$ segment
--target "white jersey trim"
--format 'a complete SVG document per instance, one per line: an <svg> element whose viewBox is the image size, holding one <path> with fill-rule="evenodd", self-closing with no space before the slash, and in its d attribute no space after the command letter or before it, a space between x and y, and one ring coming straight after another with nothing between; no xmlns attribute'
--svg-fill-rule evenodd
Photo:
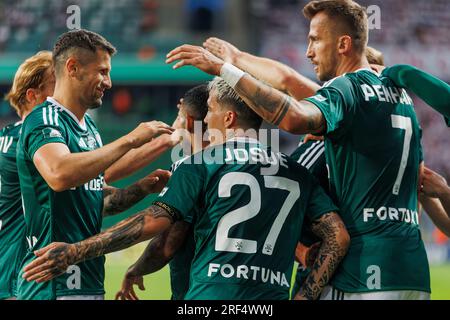
<svg viewBox="0 0 450 320"><path fill-rule="evenodd" d="M83 116L83 118L80 122L78 119L71 111L62 105L58 102L52 97L47 97L47 101L49 102L58 108L64 111L70 115L77 123L80 127L82 129L85 131L87 130L86 122L85 120L85 116ZM46 125L45 117L44 115L44 122ZM58 119L56 117L56 123L58 123Z"/></svg>

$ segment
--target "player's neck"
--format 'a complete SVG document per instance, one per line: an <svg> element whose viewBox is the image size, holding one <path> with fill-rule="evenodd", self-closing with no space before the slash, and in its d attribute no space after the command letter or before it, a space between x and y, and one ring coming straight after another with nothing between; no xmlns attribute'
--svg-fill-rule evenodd
<svg viewBox="0 0 450 320"><path fill-rule="evenodd" d="M355 56L351 57L347 57L343 58L342 62L338 65L336 72L336 77L340 76L346 73L349 73L354 72L360 69L366 68L370 68L370 64L368 62L366 57L364 56Z"/></svg>
<svg viewBox="0 0 450 320"><path fill-rule="evenodd" d="M230 130L228 128L225 134L225 141L236 138L249 138L253 139L258 140L258 138L256 130L252 130L241 128L240 128L235 127Z"/></svg>
<svg viewBox="0 0 450 320"><path fill-rule="evenodd" d="M77 94L76 90L69 90L65 87L56 85L55 88L53 97L57 102L70 111L75 115L80 122L83 121L87 108L80 103L78 94Z"/></svg>
<svg viewBox="0 0 450 320"><path fill-rule="evenodd" d="M203 136L202 134L202 139L196 138L195 134L193 133L190 134L191 147L192 155L201 151L209 145L209 141L205 141L203 140Z"/></svg>

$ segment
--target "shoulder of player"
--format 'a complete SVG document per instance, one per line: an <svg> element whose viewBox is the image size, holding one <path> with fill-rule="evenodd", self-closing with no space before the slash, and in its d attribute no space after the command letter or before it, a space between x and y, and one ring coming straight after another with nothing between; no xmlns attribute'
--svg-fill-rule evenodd
<svg viewBox="0 0 450 320"><path fill-rule="evenodd" d="M48 101L44 101L42 104L35 106L31 112L28 115L23 122L23 126L25 127L31 124L41 124L48 123L49 109L51 105ZM53 114L53 109L52 112Z"/></svg>
<svg viewBox="0 0 450 320"><path fill-rule="evenodd" d="M172 173L176 171L177 168L185 161L190 157L188 156L187 156L183 158L174 162L173 163L170 168L170 170Z"/></svg>
<svg viewBox="0 0 450 320"><path fill-rule="evenodd" d="M22 122L20 120L19 122L13 123L8 124L2 128L1 127L0 133L0 137L3 136L14 136L18 135L21 127Z"/></svg>

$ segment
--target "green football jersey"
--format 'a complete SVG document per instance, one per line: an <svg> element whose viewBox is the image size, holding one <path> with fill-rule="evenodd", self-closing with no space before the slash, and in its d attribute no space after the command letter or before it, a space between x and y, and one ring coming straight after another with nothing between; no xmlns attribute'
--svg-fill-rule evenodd
<svg viewBox="0 0 450 320"><path fill-rule="evenodd" d="M315 96L305 99L316 105L322 112L327 123L325 145L326 161L329 168L331 197L340 209L341 215L351 237L350 248L331 282L337 289L347 292L358 292L400 290L409 290L430 291L430 279L428 262L419 226L417 190L419 165L422 160L421 131L417 120L412 101L404 89L397 88L388 78L380 76L368 69L363 69L356 72L345 74L326 83Z"/></svg>
<svg viewBox="0 0 450 320"><path fill-rule="evenodd" d="M195 246L194 233L192 227L191 227L186 236L185 240L183 244L178 250L172 259L169 263L170 273L171 289L172 293L171 300L184 300L189 288L191 266L194 256L195 250Z"/></svg>
<svg viewBox="0 0 450 320"><path fill-rule="evenodd" d="M177 251L169 263L171 288L172 293L171 300L183 300L189 288L190 274L191 266L195 251L195 246L194 233L191 225L187 234L183 244ZM170 171L173 173L178 167L186 158L174 163L171 167Z"/></svg>
<svg viewBox="0 0 450 320"><path fill-rule="evenodd" d="M308 171L283 154L273 152L267 147L252 139L246 138L233 139L222 145L209 147L185 160L173 174L167 186L156 199L154 203L165 208L189 223L193 223L196 247L194 259L191 268L190 287L185 299L288 299L296 245L301 235L302 225L306 215L312 222L327 212L337 211L336 207ZM191 210L197 206L200 210Z"/></svg>
<svg viewBox="0 0 450 320"><path fill-rule="evenodd" d="M33 162L33 157L36 151L44 145L50 143L61 143L66 145L72 153L90 151L102 146L101 138L93 121L87 114L82 125L74 115L50 97L47 101L33 110L24 121L17 154L17 162L23 200L27 239L29 248L23 263L24 267L35 258L33 251L44 247L53 242L60 242L75 243L101 232L103 201L103 186L104 180L102 174L89 182L62 192L56 192L51 189L38 171ZM104 256L75 265L70 266L64 274L51 281L41 284L34 282L27 282L20 277L18 283L18 299L54 299L58 296L77 295L95 295L104 294L103 282L104 278Z"/></svg>
<svg viewBox="0 0 450 320"><path fill-rule="evenodd" d="M289 157L307 169L310 173L314 175L321 186L328 195L329 191L329 186L328 171L326 165L324 141L320 141L308 140L306 143L300 142L298 147ZM321 241L311 230L311 222L306 219L303 225L302 234L300 241L306 246L310 246L315 243ZM299 264L295 276L295 280L291 296L294 297L306 279L310 272L310 269L303 265Z"/></svg>
<svg viewBox="0 0 450 320"><path fill-rule="evenodd" d="M9 125L2 129L0 133L0 299L9 298L15 296L17 276L18 271L24 255L26 246L25 233L25 222L23 214L19 179L16 162L16 149L22 125L21 121L16 123Z"/></svg>

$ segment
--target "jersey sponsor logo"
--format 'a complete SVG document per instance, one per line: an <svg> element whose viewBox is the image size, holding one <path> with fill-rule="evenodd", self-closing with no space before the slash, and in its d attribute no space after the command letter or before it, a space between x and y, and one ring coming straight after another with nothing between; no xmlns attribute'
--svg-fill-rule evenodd
<svg viewBox="0 0 450 320"><path fill-rule="evenodd" d="M3 153L7 153L13 142L14 138L9 136L3 136L5 137L0 137L0 151Z"/></svg>
<svg viewBox="0 0 450 320"><path fill-rule="evenodd" d="M365 101L376 100L389 103L396 104L400 103L401 104L413 105L413 101L409 96L404 89L400 89L396 87L387 86L379 85L373 85L371 86L367 84L363 84L360 86L364 94Z"/></svg>
<svg viewBox="0 0 450 320"><path fill-rule="evenodd" d="M375 208L363 208L363 221L367 222L370 220L377 219L381 221L386 221L384 220L393 221L400 221L416 225L419 225L418 211L411 210L404 208L400 208L384 207L384 206L375 210Z"/></svg>
<svg viewBox="0 0 450 320"><path fill-rule="evenodd" d="M52 138L62 138L62 135L60 131L54 128L44 128L42 131L42 133L45 139Z"/></svg>
<svg viewBox="0 0 450 320"><path fill-rule="evenodd" d="M80 148L85 149L93 150L96 149L97 145L97 140L93 137L89 135L88 137L81 137L78 144Z"/></svg>
<svg viewBox="0 0 450 320"><path fill-rule="evenodd" d="M103 189L104 181L104 177L102 176L98 177L100 178L93 179L90 181L84 184L84 189L87 191L102 191Z"/></svg>
<svg viewBox="0 0 450 320"><path fill-rule="evenodd" d="M239 279L252 280L257 282L268 283L275 285L284 286L288 288L290 287L289 283L285 274L279 271L274 271L270 269L262 267L256 266L238 265L240 266L235 267L230 264L226 264L210 263L208 269L208 277L212 278L214 276L220 276L226 279L233 278Z"/></svg>
<svg viewBox="0 0 450 320"><path fill-rule="evenodd" d="M316 95L311 97L312 98L318 101L319 102L323 102L327 100L327 98L319 94Z"/></svg>

